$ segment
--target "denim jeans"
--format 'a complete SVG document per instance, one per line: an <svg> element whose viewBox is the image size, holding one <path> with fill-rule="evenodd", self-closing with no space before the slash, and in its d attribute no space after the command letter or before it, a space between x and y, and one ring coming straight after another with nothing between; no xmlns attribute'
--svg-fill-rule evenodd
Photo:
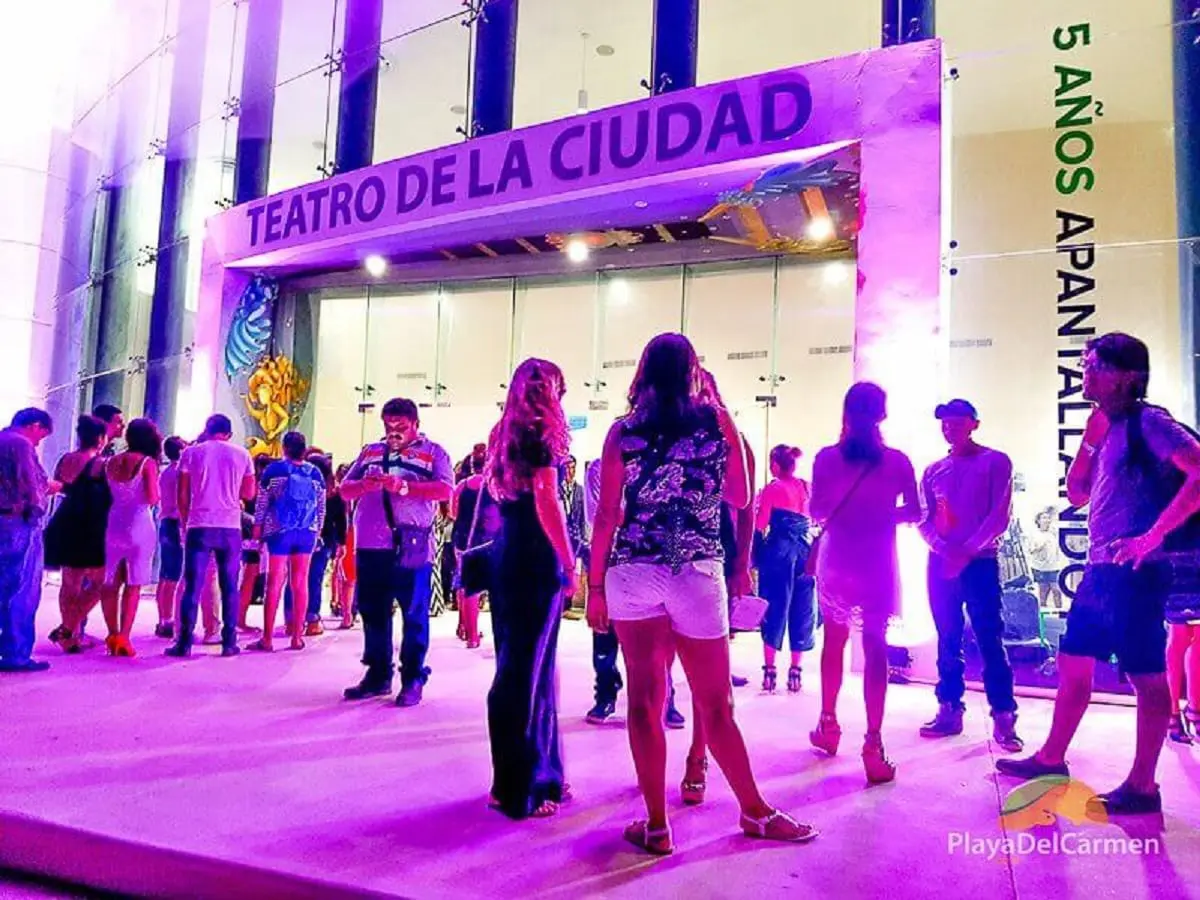
<svg viewBox="0 0 1200 900"><path fill-rule="evenodd" d="M20 666L29 663L35 640L35 619L41 596L44 553L41 522L27 522L23 517L0 516L0 662L8 666Z"/></svg>
<svg viewBox="0 0 1200 900"><path fill-rule="evenodd" d="M417 569L407 569L398 565L396 551L361 549L356 551L357 574L356 601L362 618L364 634L364 664L368 667L367 678L378 684L390 680L394 671L393 656L393 603L399 603L402 619L402 638L399 658L402 684L425 683L430 671L425 665L429 642L429 622L432 585L432 563Z"/></svg>
<svg viewBox="0 0 1200 900"><path fill-rule="evenodd" d="M333 552L333 548L323 545L313 552L309 571L308 586L308 600L306 612L306 623L320 622L321 617L321 610L325 575ZM285 616L290 619L293 600L290 584L285 588L284 599Z"/></svg>
<svg viewBox="0 0 1200 900"><path fill-rule="evenodd" d="M928 573L928 588L932 614L938 634L938 680L936 695L940 702L960 707L965 693L963 643L965 625L964 610L969 617L983 660L983 675L985 691L993 713L1016 711L1013 689L1013 673L1002 641L1001 590L999 564L996 558L975 559L955 578L946 578L941 573L940 558L931 555Z"/></svg>
<svg viewBox="0 0 1200 900"><path fill-rule="evenodd" d="M196 622L199 593L207 582L209 562L215 557L218 568L217 574L222 610L222 643L225 648L236 645L238 614L238 579L240 570L242 537L239 529L211 528L189 528L186 535L184 557L184 587L180 603L180 627L178 642L181 647L191 647Z"/></svg>
<svg viewBox="0 0 1200 900"><path fill-rule="evenodd" d="M595 676L595 699L598 704L615 703L623 683L618 667L619 646L615 631L611 629L606 633L592 632L592 653Z"/></svg>
<svg viewBox="0 0 1200 900"><path fill-rule="evenodd" d="M789 639L789 649L793 652L811 651L815 645L816 604L814 598L814 579L804 573L811 546L808 539L809 521L805 516L788 510L774 509L772 513L766 538L757 545L755 554L759 573L759 595L768 602L768 609L761 626L763 642L778 651L782 649L785 629Z"/></svg>

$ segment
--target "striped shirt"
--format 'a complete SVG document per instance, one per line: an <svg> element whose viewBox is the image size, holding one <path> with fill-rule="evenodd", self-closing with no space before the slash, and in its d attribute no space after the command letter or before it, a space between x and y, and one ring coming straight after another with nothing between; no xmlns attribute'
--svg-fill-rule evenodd
<svg viewBox="0 0 1200 900"><path fill-rule="evenodd" d="M265 537L287 530L282 522L291 511L286 508L293 502L287 495L289 479L295 474L313 480L316 493L316 514L309 530L320 536L322 531L326 510L326 490L323 476L315 466L307 462L297 463L285 460L277 460L269 465L263 475L255 508L255 524Z"/></svg>

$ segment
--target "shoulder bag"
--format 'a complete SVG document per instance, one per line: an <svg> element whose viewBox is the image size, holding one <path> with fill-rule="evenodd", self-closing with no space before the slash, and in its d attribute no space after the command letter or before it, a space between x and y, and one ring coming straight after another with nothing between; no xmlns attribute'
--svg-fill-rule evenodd
<svg viewBox="0 0 1200 900"><path fill-rule="evenodd" d="M812 541L808 557L805 563L804 572L806 576L815 578L818 564L821 540L827 527L836 517L866 478L874 469L878 463L871 463L865 468L842 498L826 518L821 531Z"/></svg>
<svg viewBox="0 0 1200 900"><path fill-rule="evenodd" d="M490 540L477 545L474 541L487 489L486 483L481 483L478 491L467 541L467 548L460 553L460 585L466 596L473 597L491 590L493 577L493 557L494 541Z"/></svg>
<svg viewBox="0 0 1200 900"><path fill-rule="evenodd" d="M412 570L421 569L432 564L432 528L408 524L397 523L390 492L383 491L382 502L386 522L392 534L397 563L401 568ZM382 465L384 473L388 472L389 455L386 450ZM423 475L425 471L404 465L401 461L400 466Z"/></svg>

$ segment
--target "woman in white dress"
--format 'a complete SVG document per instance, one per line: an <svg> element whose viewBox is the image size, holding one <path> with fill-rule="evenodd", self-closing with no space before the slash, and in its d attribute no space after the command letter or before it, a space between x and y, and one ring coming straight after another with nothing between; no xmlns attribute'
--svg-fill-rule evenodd
<svg viewBox="0 0 1200 900"><path fill-rule="evenodd" d="M153 563L158 537L152 510L160 501L158 461L162 453L162 439L154 423L146 419L136 419L129 423L126 433L127 449L106 462L105 473L112 497L107 526L105 548L106 578L101 601L109 635L105 643L110 655L128 657L136 656L130 638L142 587L154 581Z"/></svg>
<svg viewBox="0 0 1200 900"><path fill-rule="evenodd" d="M813 745L831 755L837 752L841 734L835 711L844 673L845 647L853 627L861 627L864 656L864 695L868 728L861 756L869 783L893 781L897 767L886 757L881 737L888 673L886 631L889 620L900 612L900 590L896 539L897 525L920 520L920 504L913 465L903 453L885 445L879 428L886 416L886 394L879 386L864 382L853 385L845 397L842 437L838 444L821 450L814 462L810 512L822 529L817 548L816 579L825 632L821 663L822 711L818 727L809 734Z"/></svg>

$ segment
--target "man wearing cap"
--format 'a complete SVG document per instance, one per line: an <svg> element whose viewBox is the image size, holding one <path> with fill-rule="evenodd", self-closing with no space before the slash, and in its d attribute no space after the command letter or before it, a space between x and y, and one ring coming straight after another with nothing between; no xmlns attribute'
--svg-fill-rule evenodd
<svg viewBox="0 0 1200 900"><path fill-rule="evenodd" d="M1147 345L1127 334L1111 333L1089 341L1082 358L1082 393L1095 406L1085 427L1080 448L1066 475L1067 498L1074 507L1088 506L1089 549L1086 567L1068 616L1058 658L1059 683L1050 733L1041 749L1030 758L997 761L1000 773L1025 778L1069 774L1065 756L1090 701L1095 663L1116 656L1137 696L1136 753L1130 772L1120 787L1096 797L1109 815L1161 812L1161 797L1155 775L1171 712L1165 665L1166 648L1165 607L1178 561L1191 559L1181 570L1195 569L1198 552L1190 519L1200 508L1200 442L1163 408L1145 403L1150 367Z"/></svg>
<svg viewBox="0 0 1200 900"><path fill-rule="evenodd" d="M932 464L924 473L921 486L926 513L919 530L929 546L928 589L933 619L938 633L938 681L935 693L940 705L936 717L919 730L923 737L943 737L963 732L965 669L963 654L964 611L970 619L983 659L983 681L993 717L993 738L1005 751L1018 752L1024 747L1015 730L1016 712L1012 671L1002 642L1001 585L998 557L999 543L1010 521L1013 465L1004 453L979 445L973 437L980 424L975 407L966 400L956 399L937 407L935 413L951 451L946 457Z"/></svg>

